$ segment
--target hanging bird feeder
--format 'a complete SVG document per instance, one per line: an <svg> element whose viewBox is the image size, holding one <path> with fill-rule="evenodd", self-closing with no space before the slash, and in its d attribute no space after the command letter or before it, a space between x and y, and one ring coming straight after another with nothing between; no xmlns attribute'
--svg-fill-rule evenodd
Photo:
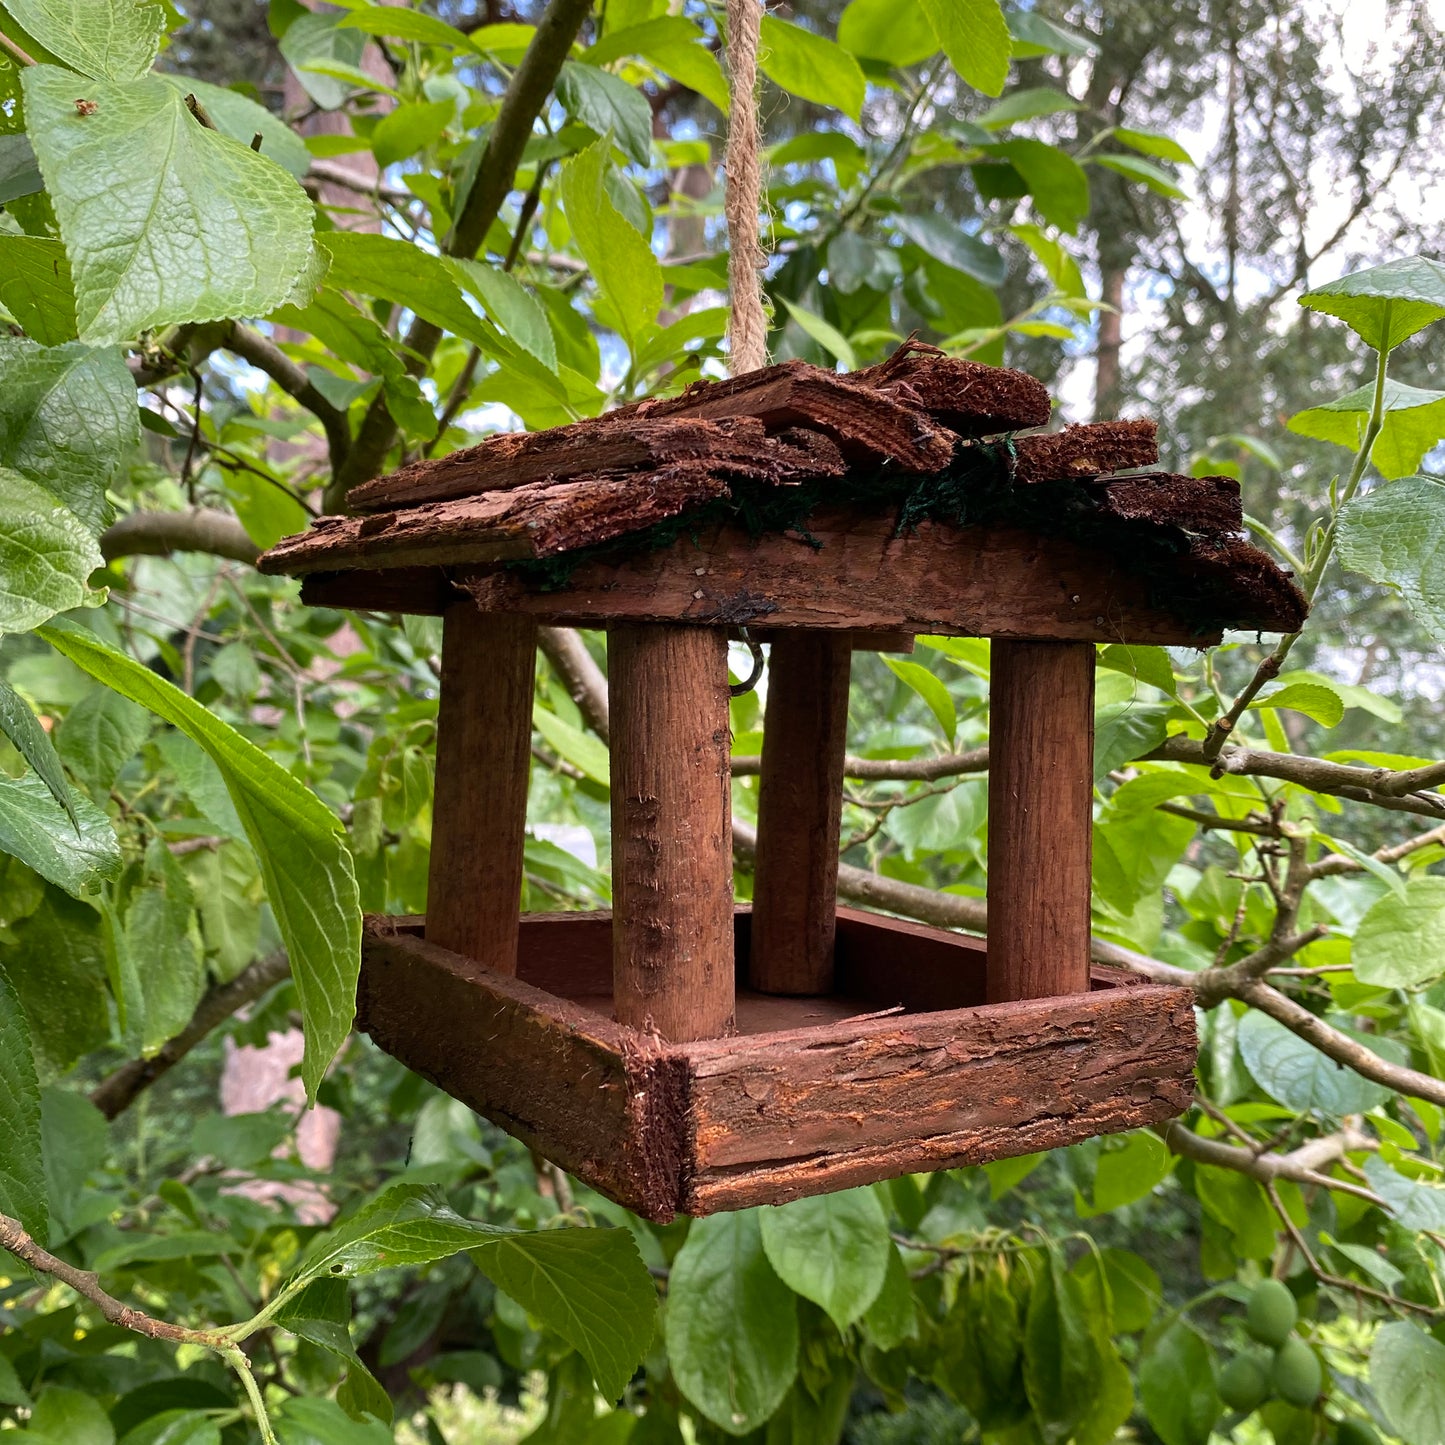
<svg viewBox="0 0 1445 1445"><path fill-rule="evenodd" d="M1294 632L1306 605L1288 576L1244 540L1236 483L1135 470L1158 460L1152 422L1115 422L1019 436L1049 419L1048 393L1032 378L907 345L882 365L845 377L792 361L535 435L507 435L355 488L356 516L324 518L266 555L263 570L301 576L308 603L445 617L428 917L367 922L358 1021L383 1049L585 1181L647 1218L709 1213L1046 1149L1175 1116L1189 1103L1196 1046L1191 994L1090 964L1090 865L1095 644L1210 645L1225 627ZM855 649L905 649L917 633L992 638L987 941L835 904L850 659ZM519 915L538 623L606 629L611 693L612 912ZM752 908L733 904L727 641L740 627L771 644Z"/></svg>

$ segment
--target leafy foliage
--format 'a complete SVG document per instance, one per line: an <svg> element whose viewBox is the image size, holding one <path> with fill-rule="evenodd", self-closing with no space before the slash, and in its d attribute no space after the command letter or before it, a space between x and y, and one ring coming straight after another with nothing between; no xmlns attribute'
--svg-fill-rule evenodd
<svg viewBox="0 0 1445 1445"><path fill-rule="evenodd" d="M447 453L498 426L560 424L715 373L725 358L718 116L730 106L718 5L608 0L540 77L539 4L495 25L466 5L271 6L255 75L204 39L250 23L213 4L199 23L151 0L3 0L0 148L0 434L0 812L0 1213L179 1335L150 1338L105 1321L94 1293L11 1272L0 1352L0 1411L20 1439L210 1445L407 1440L872 1442L942 1438L1103 1445L1124 1430L1164 1441L1366 1445L1375 1425L1410 1445L1440 1440L1445 994L1441 963L1439 732L1430 715L1445 619L1440 479L1430 471L1445 419L1427 328L1445 316L1438 246L1404 227L1397 259L1304 291L1311 327L1273 314L1250 333L1233 279L1279 265L1282 221L1232 264L1224 309L1196 259L1147 297L1123 277L1141 255L1154 267L1191 195L1229 194L1236 221L1256 204L1236 174L1259 145L1286 166L1285 112L1319 164L1371 175L1375 151L1348 153L1314 82L1316 21L1231 11L1230 55L1272 36L1235 103L1254 107L1275 64L1309 96L1195 161L1170 133L1223 42L1175 54L1204 22L1183 12L1084 15L1049 3L1006 14L991 0L797 6L763 20L772 353L863 367L914 331L957 355L1028 365L1075 398L1078 355L1100 343L1100 397L1113 306L1192 348L1132 394L1195 445L1194 470L1242 478L1252 529L1298 573L1317 610L1302 639L1234 640L1204 656L1119 644L1098 653L1094 931L1112 954L1198 991L1199 1104L1175 1127L697 1222L650 1226L560 1174L352 1034L361 913L425 910L439 637L435 621L306 608L249 560L399 460ZM909 658L855 658L843 853L878 898L942 909L987 893L987 642L932 637ZM607 906L608 752L558 665L538 663L524 907ZM295 1013L306 1035L300 1088L340 1118L341 1153L320 1156L290 1094L260 1113L213 1113L216 1065L286 1032ZM1404 157L1429 129L1399 107L1426 63L1358 85L1364 115ZM1234 405L1255 353L1300 357L1295 399ZM762 710L755 694L733 700L734 752L757 751ZM1289 1295L1285 1326L1263 1339L1259 1293ZM736 816L756 819L756 784L738 774ZM1354 344L1388 354L1362 387Z"/></svg>

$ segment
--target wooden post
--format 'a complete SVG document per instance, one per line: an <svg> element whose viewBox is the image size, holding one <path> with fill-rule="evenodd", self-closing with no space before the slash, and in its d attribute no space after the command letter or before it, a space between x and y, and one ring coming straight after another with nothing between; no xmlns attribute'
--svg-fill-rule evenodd
<svg viewBox="0 0 1445 1445"><path fill-rule="evenodd" d="M852 639L848 633L808 630L775 634L771 652L761 766L749 977L753 989L776 994L819 995L832 992L839 837Z"/></svg>
<svg viewBox="0 0 1445 1445"><path fill-rule="evenodd" d="M470 597L450 603L445 613L426 937L429 942L474 959L500 973L515 974L530 760L536 624L529 616L481 613Z"/></svg>
<svg viewBox="0 0 1445 1445"><path fill-rule="evenodd" d="M618 625L609 632L610 741L614 911L613 946L614 1007L618 1021L679 1042L721 1036L731 1030L734 1013L734 942L726 637L723 629L663 624Z"/></svg>
<svg viewBox="0 0 1445 1445"><path fill-rule="evenodd" d="M992 646L990 748L987 997L991 1003L1084 992L1090 988L1090 918L1094 649L1089 643L994 640Z"/></svg>

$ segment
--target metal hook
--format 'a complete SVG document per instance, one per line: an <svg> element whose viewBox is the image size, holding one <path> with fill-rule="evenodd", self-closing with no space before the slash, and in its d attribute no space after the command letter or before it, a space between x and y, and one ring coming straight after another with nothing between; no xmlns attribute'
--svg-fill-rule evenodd
<svg viewBox="0 0 1445 1445"><path fill-rule="evenodd" d="M748 647L752 656L752 669L749 675L743 682L729 685L729 697L740 697L754 690L761 678L765 664L761 646L751 635L747 627L739 627L741 639Z"/></svg>

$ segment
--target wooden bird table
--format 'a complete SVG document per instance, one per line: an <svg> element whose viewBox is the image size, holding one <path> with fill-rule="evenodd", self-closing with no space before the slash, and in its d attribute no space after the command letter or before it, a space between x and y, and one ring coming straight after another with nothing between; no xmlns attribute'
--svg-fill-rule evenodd
<svg viewBox="0 0 1445 1445"><path fill-rule="evenodd" d="M326 520L267 554L267 569L304 575L303 597L318 604L439 613L445 617L428 918L367 920L358 1023L386 1051L591 1185L649 1219L704 1214L1045 1149L1174 1117L1190 1101L1196 1045L1191 993L1090 964L1093 679L1096 643L1204 645L1226 624L1289 631L1304 607L1290 581L1241 538L1237 491L1227 479L1110 475L1157 459L1148 422L1076 428L985 450L977 439L1045 421L1048 396L1030 379L913 349L850 379L793 363L531 438L507 436L357 489L363 516ZM836 882L850 664L855 647L896 648L917 633L992 637L988 941L836 905ZM607 629L614 911L519 915L537 623ZM744 625L771 640L752 908L733 903L727 635ZM942 477L950 499L910 518L920 488ZM802 507L784 528L755 524L790 499Z"/></svg>

